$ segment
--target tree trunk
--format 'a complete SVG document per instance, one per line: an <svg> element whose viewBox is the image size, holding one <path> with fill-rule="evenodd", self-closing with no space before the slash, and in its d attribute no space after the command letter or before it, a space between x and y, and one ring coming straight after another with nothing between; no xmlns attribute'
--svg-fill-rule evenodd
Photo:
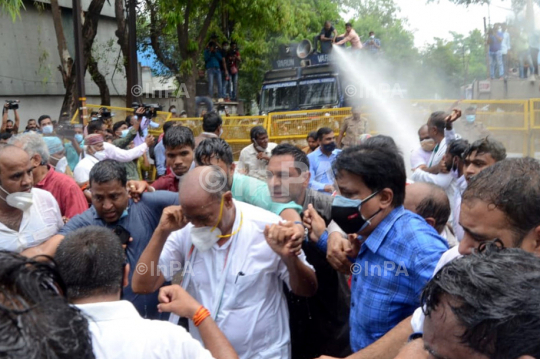
<svg viewBox="0 0 540 359"><path fill-rule="evenodd" d="M88 60L88 69L94 83L98 86L100 93L101 101L101 105L105 106L109 106L111 105L109 88L105 77L99 72L98 65L94 58L91 56Z"/></svg>
<svg viewBox="0 0 540 359"><path fill-rule="evenodd" d="M128 38L129 30L126 25L125 13L124 0L115 0L115 13L117 25L117 30L114 32L118 39L117 42L120 46L123 57L123 63L125 71L125 75L127 80L126 97L126 107L131 107L131 103L133 102L133 97L131 93L131 90L133 86L131 82L130 71L130 64L128 60L129 56L129 47Z"/></svg>
<svg viewBox="0 0 540 359"><path fill-rule="evenodd" d="M183 89L187 92L183 98L184 109L187 113L189 117L196 117L197 113L197 110L195 102L196 90L196 82L198 75L198 70L196 66L196 62L194 59L193 64L194 64L191 73L185 76L184 75L180 82L185 84L185 88Z"/></svg>

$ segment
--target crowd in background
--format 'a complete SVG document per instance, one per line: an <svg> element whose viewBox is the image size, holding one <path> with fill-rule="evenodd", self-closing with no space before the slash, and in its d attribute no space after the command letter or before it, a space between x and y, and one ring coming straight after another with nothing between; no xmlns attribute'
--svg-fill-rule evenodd
<svg viewBox="0 0 540 359"><path fill-rule="evenodd" d="M116 121L106 107L93 114L89 125L61 126L45 115L29 123L24 133L18 133L20 121L15 108L3 112L14 111L15 122L3 121L0 149L0 253L0 357L13 358L308 358L540 358L540 313L536 294L540 289L540 162L532 158L506 159L506 148L476 121L476 109L433 112L418 132L419 144L410 157L413 175L407 176L403 153L390 135L369 136L369 124L357 106L343 122L338 137L331 128L322 127L307 135L308 147L301 149L289 143L272 143L264 126L253 126L249 143L236 160L224 134L222 118L214 110L204 114L200 135L172 120L164 123L158 139L147 132L158 125L142 106L123 121Z"/></svg>

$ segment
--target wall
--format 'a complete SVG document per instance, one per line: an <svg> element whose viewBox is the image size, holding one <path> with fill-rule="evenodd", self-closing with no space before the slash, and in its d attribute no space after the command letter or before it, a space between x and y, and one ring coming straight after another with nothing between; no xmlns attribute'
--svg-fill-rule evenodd
<svg viewBox="0 0 540 359"><path fill-rule="evenodd" d="M21 128L25 127L27 118L36 118L46 112L54 117L58 116L65 92L60 72L57 68L60 63L55 32L50 7L46 2L40 3L43 9L38 9L33 2L25 1L26 10L21 10L21 17L14 22L5 13L0 13L0 70L0 102L9 99L21 99ZM99 69L107 79L111 96L112 105L125 105L121 98L126 93L126 82L119 48L115 34L116 26L112 4L105 3L101 18L98 27L98 32L94 44L94 49L98 49ZM65 35L70 53L74 53L71 1L62 0L59 5L67 7L62 8L62 20ZM88 101L99 102L99 91L87 72L85 79L85 84ZM82 0L83 9L88 8L89 0ZM103 46L112 39L112 47ZM117 61L119 66L113 76Z"/></svg>

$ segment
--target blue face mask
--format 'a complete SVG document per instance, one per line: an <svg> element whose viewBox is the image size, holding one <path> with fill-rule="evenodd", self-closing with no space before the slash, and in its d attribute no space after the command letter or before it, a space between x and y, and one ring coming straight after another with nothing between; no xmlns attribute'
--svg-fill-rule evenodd
<svg viewBox="0 0 540 359"><path fill-rule="evenodd" d="M475 117L477 116L473 115L466 115L466 121L469 123L474 123L475 121Z"/></svg>
<svg viewBox="0 0 540 359"><path fill-rule="evenodd" d="M80 143L83 141L83 135L81 134L75 134L74 137L77 142Z"/></svg>
<svg viewBox="0 0 540 359"><path fill-rule="evenodd" d="M121 219L125 217L127 217L129 212L128 213L129 208L126 208L123 212L120 218Z"/></svg>
<svg viewBox="0 0 540 359"><path fill-rule="evenodd" d="M123 129L121 136L119 137L124 138L128 135L129 132L129 129L125 129L124 131Z"/></svg>
<svg viewBox="0 0 540 359"><path fill-rule="evenodd" d="M340 196L336 196L333 201L331 217L340 227L345 233L350 234L358 233L362 231L371 224L371 219L380 212L380 210L368 219L365 219L360 212L362 204L368 201L377 195L379 191L377 191L362 200L350 199Z"/></svg>

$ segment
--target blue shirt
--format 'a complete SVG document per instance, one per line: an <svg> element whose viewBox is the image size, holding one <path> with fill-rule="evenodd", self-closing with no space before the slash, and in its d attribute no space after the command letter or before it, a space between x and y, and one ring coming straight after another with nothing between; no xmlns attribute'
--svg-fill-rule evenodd
<svg viewBox="0 0 540 359"><path fill-rule="evenodd" d="M215 52L212 52L205 48L204 53L204 57L206 65L206 69L212 68L216 68L220 69L220 67L222 63L222 56L220 52L216 50Z"/></svg>
<svg viewBox="0 0 540 359"><path fill-rule="evenodd" d="M66 158L68 162L68 164L72 171L74 170L78 163L80 158L79 154L77 152L73 146L72 143L65 143L64 146L66 153Z"/></svg>
<svg viewBox="0 0 540 359"><path fill-rule="evenodd" d="M439 259L448 248L446 241L436 233L434 229L426 223L424 219L401 206L391 211L367 238L363 244L353 266L353 276L351 290L350 326L351 330L350 335L351 347L355 353L373 343L414 312L420 305L421 291L432 276ZM319 240L318 247L326 251L326 235Z"/></svg>
<svg viewBox="0 0 540 359"><path fill-rule="evenodd" d="M154 153L158 176L162 176L166 174L166 164L165 149L163 144L163 140L162 139L154 148Z"/></svg>
<svg viewBox="0 0 540 359"><path fill-rule="evenodd" d="M490 35L490 39L489 50L491 52L497 52L501 50L502 41L497 38L497 36L501 37L502 39L503 35L503 34L499 32L495 35Z"/></svg>
<svg viewBox="0 0 540 359"><path fill-rule="evenodd" d="M323 154L320 148L318 148L307 156L309 160L311 177L309 183L309 187L315 190L323 192L326 185L334 185L334 177L332 169L332 164L337 156L341 151L340 149L335 149L329 157Z"/></svg>
<svg viewBox="0 0 540 359"><path fill-rule="evenodd" d="M109 224L100 218L93 206L89 209L81 214L72 218L62 229L58 234L65 235L77 229L91 225L96 225L113 229L118 225L124 227L131 235L133 241L128 244L126 251L128 262L130 266L129 280L129 284L123 291L123 299L127 300L134 304L141 316L148 319L159 319L168 320L168 314L162 314L157 311L158 300L157 297L157 292L146 295L141 295L133 293L131 286L133 273L140 257L150 240L159 223L164 208L173 205L178 205L179 201L178 194L166 191L157 191L153 193L144 193L138 204L129 199L128 215L120 219L117 223Z"/></svg>

